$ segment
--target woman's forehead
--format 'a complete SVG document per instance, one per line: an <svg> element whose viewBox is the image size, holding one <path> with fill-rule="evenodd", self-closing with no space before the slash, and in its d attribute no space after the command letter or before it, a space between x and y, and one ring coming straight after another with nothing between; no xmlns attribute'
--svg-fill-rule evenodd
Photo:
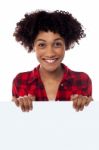
<svg viewBox="0 0 99 150"><path fill-rule="evenodd" d="M45 40L43 41L52 40L50 41L57 40L63 40L63 39L60 35L60 34L49 31L48 32L42 31L40 31L37 36L35 40L36 41Z"/></svg>

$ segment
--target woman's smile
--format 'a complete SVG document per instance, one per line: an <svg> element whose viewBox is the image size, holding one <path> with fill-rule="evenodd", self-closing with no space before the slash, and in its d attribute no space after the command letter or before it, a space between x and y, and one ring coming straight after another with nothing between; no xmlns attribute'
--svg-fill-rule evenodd
<svg viewBox="0 0 99 150"><path fill-rule="evenodd" d="M56 58L49 59L47 58L42 59L45 60L43 61L49 64L53 64L55 63L60 59Z"/></svg>

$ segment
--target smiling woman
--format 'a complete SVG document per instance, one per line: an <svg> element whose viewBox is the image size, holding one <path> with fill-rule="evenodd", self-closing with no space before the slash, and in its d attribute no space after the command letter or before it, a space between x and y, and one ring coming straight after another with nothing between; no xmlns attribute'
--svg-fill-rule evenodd
<svg viewBox="0 0 99 150"><path fill-rule="evenodd" d="M55 100L58 101L68 101L73 100L73 105L76 110L83 110L84 106L89 104L92 99L92 85L90 77L86 73L73 71L63 64L62 61L65 55L66 50L69 50L73 44L78 43L81 38L85 37L85 34L81 24L69 13L64 11L56 11L52 12L42 11L36 11L29 14L26 14L24 18L19 22L18 22L15 30L14 35L17 41L21 43L29 52L34 51L40 64L34 70L27 72L20 73L14 78L13 83L12 91L13 99L17 106L20 106L23 111L28 111L32 109L32 100L41 101Z"/></svg>
<svg viewBox="0 0 99 150"><path fill-rule="evenodd" d="M41 70L45 68L45 70L49 71L47 72L57 70L58 66L60 66L61 61L62 61L65 54L65 44L64 40L59 34L48 31L49 32L40 32L36 38L34 44L34 50L36 53L37 58L40 63L40 67L41 65L40 70Z"/></svg>

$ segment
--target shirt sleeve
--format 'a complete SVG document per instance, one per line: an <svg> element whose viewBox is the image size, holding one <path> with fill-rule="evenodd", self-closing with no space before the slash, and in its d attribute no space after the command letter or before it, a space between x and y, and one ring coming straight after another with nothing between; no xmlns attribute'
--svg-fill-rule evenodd
<svg viewBox="0 0 99 150"><path fill-rule="evenodd" d="M16 97L17 98L18 97L18 93L16 84L16 80L14 78L12 85L12 96Z"/></svg>
<svg viewBox="0 0 99 150"><path fill-rule="evenodd" d="M26 85L22 84L22 83L21 79L19 75L17 75L14 79L12 85L12 96L16 97L17 99L19 96L23 96L28 94L26 87Z"/></svg>
<svg viewBox="0 0 99 150"><path fill-rule="evenodd" d="M88 96L92 96L92 80L91 79L87 74L86 78L85 83L86 81L86 87L85 85L82 89L82 95L90 97Z"/></svg>
<svg viewBox="0 0 99 150"><path fill-rule="evenodd" d="M90 78L88 78L88 83L87 90L87 94L88 96L92 96L92 82Z"/></svg>

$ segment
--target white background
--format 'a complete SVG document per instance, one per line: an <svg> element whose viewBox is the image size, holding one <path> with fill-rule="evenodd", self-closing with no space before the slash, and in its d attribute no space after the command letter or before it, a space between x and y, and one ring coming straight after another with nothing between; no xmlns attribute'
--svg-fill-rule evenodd
<svg viewBox="0 0 99 150"><path fill-rule="evenodd" d="M99 19L98 0L0 0L0 101L10 101L8 102L0 102L0 150L64 150L99 150L99 117L97 117L99 113L99 103L95 102L91 103L83 112L75 112L72 106L71 102L63 102L58 103L52 102L39 103L35 102L33 111L29 113L22 113L20 109L15 106L11 101L11 91L12 81L16 74L20 72L31 70L35 67L38 63L35 57L35 53L28 54L21 45L17 43L12 36L17 22L23 17L25 13L33 11L37 9L56 10L56 9L68 11L74 15L84 26L86 29L87 38L81 40L79 46L75 45L75 49L66 52L66 56L64 60L64 63L73 70L84 71L89 74L93 82L93 97L95 101L99 101L98 96L98 82L99 74L98 63L99 37L98 39L99 31Z"/></svg>
<svg viewBox="0 0 99 150"><path fill-rule="evenodd" d="M0 0L0 101L10 101L11 99L12 81L16 74L20 72L32 70L38 63L35 56L35 53L30 53L29 55L25 49L18 43L14 40L13 33L15 29L16 23L22 18L23 18L25 13L33 11L38 9L53 10L58 10L56 9L68 11L82 23L86 30L85 31L87 35L86 38L85 38L80 41L80 45L75 45L75 48L71 50L66 52L66 54L65 58L63 62L70 68L73 70L82 71L88 73L92 80L93 84L93 97L95 101L99 100L98 97L98 80L99 74L98 63L99 37L98 39L99 31L99 17L98 12L99 14L98 5L98 0L57 0L59 1L53 0L7 0L9 1L4 0Z"/></svg>

